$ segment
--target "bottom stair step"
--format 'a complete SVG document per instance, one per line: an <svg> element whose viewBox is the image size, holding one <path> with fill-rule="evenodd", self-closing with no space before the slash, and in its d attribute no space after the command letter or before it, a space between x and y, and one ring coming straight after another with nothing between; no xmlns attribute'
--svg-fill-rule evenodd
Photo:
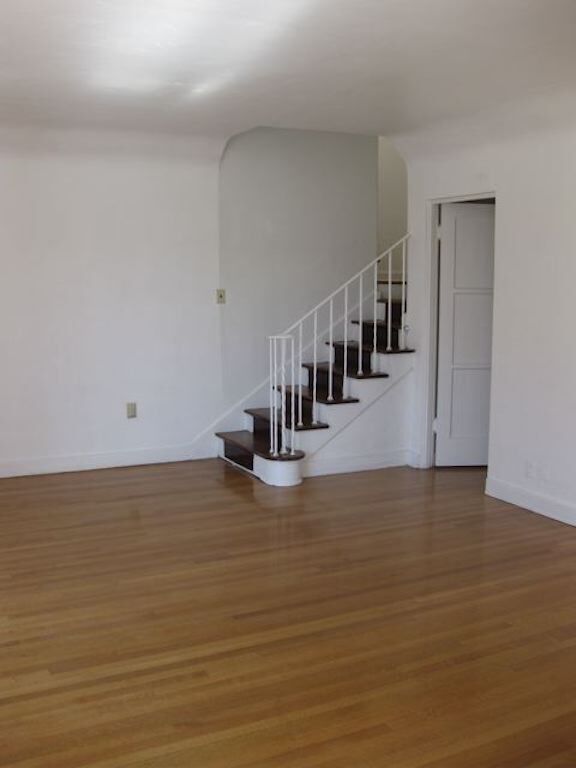
<svg viewBox="0 0 576 768"><path fill-rule="evenodd" d="M303 451L297 451L293 454L280 455L275 457L270 454L270 442L267 436L255 434L246 430L241 431L227 432L222 432L216 433L216 436L224 441L225 445L225 457L249 469L254 469L233 457L236 455L242 459L242 452L248 456L255 455L268 460L277 461L294 461L302 459L305 455Z"/></svg>

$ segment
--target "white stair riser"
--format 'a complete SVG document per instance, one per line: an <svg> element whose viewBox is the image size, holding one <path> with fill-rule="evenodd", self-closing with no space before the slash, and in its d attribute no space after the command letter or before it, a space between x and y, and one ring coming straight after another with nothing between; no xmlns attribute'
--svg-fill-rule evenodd
<svg viewBox="0 0 576 768"><path fill-rule="evenodd" d="M264 482L269 485L279 487L288 487L300 485L302 481L302 461L270 461L255 455L254 460L254 473Z"/></svg>

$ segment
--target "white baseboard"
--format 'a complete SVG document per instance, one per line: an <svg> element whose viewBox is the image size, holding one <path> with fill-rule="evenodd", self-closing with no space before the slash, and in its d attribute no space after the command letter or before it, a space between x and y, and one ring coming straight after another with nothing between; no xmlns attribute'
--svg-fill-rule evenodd
<svg viewBox="0 0 576 768"><path fill-rule="evenodd" d="M380 454L359 455L336 457L316 458L312 456L304 462L303 477L311 477L373 470L408 465L410 457L410 450L398 450Z"/></svg>
<svg viewBox="0 0 576 768"><path fill-rule="evenodd" d="M576 504L543 494L533 492L522 487L493 477L488 477L486 484L486 491L487 495L570 525L576 526Z"/></svg>
<svg viewBox="0 0 576 768"><path fill-rule="evenodd" d="M213 450L208 446L187 445L93 454L82 454L65 456L43 457L10 461L0 461L0 478L52 474L110 468L159 464L217 457L217 446L214 437L214 445Z"/></svg>
<svg viewBox="0 0 576 768"><path fill-rule="evenodd" d="M420 469L430 469L431 467L430 463L423 460L422 455L419 451L409 450L407 453L407 463L411 468Z"/></svg>

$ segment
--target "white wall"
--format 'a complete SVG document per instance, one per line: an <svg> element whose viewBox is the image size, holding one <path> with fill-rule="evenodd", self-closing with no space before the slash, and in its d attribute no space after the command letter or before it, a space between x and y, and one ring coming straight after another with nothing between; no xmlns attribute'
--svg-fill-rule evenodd
<svg viewBox="0 0 576 768"><path fill-rule="evenodd" d="M156 138L131 135L41 132L32 130L0 133L0 361L0 475L6 475L177 459L196 454L190 440L222 409L218 311L213 292L219 281L218 248L218 165L222 143L205 139ZM139 419L126 420L125 402L138 401Z"/></svg>
<svg viewBox="0 0 576 768"><path fill-rule="evenodd" d="M378 146L379 184L379 236L378 240L379 252L381 253L403 237L407 232L407 170L405 161L390 140L384 137L380 137Z"/></svg>
<svg viewBox="0 0 576 768"><path fill-rule="evenodd" d="M257 131L232 140L220 169L224 140L131 134L29 130L0 130L0 293L0 361L0 476L155 462L217 455L212 426L231 402L241 399L263 376L267 333L277 332L375 256L377 231L377 139L311 132ZM215 302L215 287L228 288L228 305L219 308ZM139 418L126 420L125 403L138 402ZM218 195L221 177L224 184L222 201ZM220 228L225 236L220 253Z"/></svg>
<svg viewBox="0 0 576 768"><path fill-rule="evenodd" d="M234 137L223 156L221 178L221 279L228 298L222 317L225 388L228 401L235 401L263 380L267 373L267 335L281 332L377 255L378 156L376 138L324 132L259 129Z"/></svg>
<svg viewBox="0 0 576 768"><path fill-rule="evenodd" d="M409 227L413 235L410 247L412 338L419 351L417 406L415 413L414 448L424 466L427 460L426 438L428 375L432 345L429 293L430 283L431 200L442 198L496 192L495 290L491 428L488 491L495 496L576 524L576 356L573 351L576 314L576 127L559 131L540 126L538 131L526 134L530 112L490 116L482 123L443 126L426 135L398 138L398 145L409 159Z"/></svg>

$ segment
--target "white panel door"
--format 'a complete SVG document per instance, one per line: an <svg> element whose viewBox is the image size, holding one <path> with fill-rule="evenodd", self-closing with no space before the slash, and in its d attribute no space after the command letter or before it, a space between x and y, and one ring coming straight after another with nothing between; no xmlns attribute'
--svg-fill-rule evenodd
<svg viewBox="0 0 576 768"><path fill-rule="evenodd" d="M487 465L490 397L493 297L494 236L494 205L479 203L475 204L445 204L441 211L440 250L438 368L436 435L436 466Z"/></svg>

